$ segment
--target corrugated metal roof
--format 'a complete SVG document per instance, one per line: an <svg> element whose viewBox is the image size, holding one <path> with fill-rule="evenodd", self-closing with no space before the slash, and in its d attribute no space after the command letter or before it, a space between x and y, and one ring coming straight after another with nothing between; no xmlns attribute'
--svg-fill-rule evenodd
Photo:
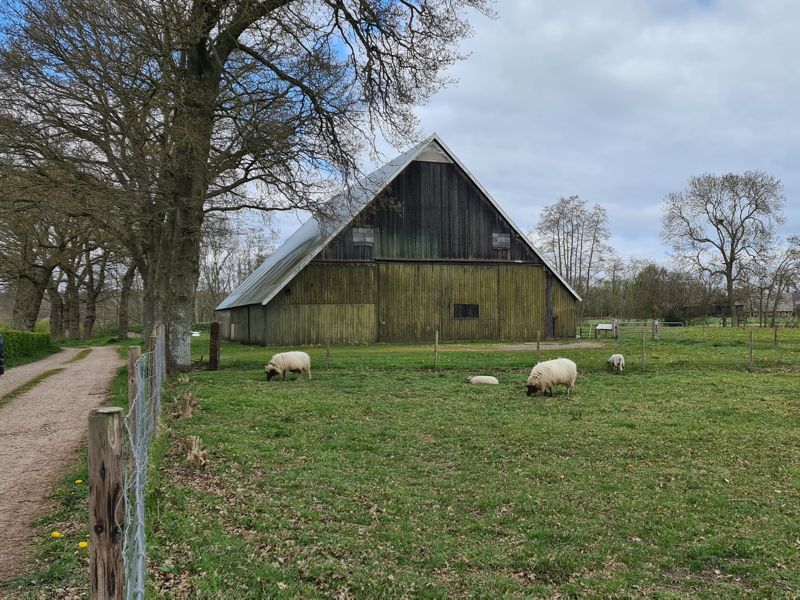
<svg viewBox="0 0 800 600"><path fill-rule="evenodd" d="M282 289L382 190L431 144L437 144L464 172L484 194L510 225L577 299L582 300L508 216L491 196L442 141L438 135L434 134L424 141L405 152L364 178L346 192L338 194L328 203L334 213L324 218L312 217L287 239L281 247L271 255L233 292L215 309L224 310L254 304L267 304Z"/></svg>

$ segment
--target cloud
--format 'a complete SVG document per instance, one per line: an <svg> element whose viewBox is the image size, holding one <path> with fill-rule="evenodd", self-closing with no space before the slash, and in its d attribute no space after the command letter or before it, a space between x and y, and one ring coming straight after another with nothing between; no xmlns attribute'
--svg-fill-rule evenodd
<svg viewBox="0 0 800 600"><path fill-rule="evenodd" d="M442 91L417 111L425 134L437 132L524 231L533 228L543 207L563 196L575 194L609 209L613 244L621 255L666 259L666 249L660 243L661 205L667 193L684 190L690 176L708 172L719 173L760 169L783 180L787 200L785 234L800 232L800 178L796 156L800 140L800 40L795 32L800 6L789 0L602 0L583 2L562 0L498 0L498 19L473 18L475 33L462 47L471 55L451 70L460 83ZM278 219L286 237L296 228L297 219L282 214Z"/></svg>
<svg viewBox="0 0 800 600"><path fill-rule="evenodd" d="M782 179L788 199L786 233L800 230L800 203L790 201L800 193L800 175L795 174L794 154L800 137L800 79L795 59L800 47L793 24L800 15L800 6L779 0L710 2L682 0L597 0L588 4L555 0L502 0L498 4L499 19L474 19L475 35L463 45L472 55L452 69L460 84L443 91L418 111L425 132L437 131L523 229L533 228L541 208L563 195L575 194L608 207L614 244L622 254L665 258L660 242L660 204L667 193L683 189L692 174L760 169Z"/></svg>

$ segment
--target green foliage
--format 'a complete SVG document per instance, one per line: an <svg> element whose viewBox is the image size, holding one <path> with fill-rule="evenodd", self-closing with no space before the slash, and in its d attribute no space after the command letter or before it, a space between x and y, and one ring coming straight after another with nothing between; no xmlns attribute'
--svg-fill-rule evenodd
<svg viewBox="0 0 800 600"><path fill-rule="evenodd" d="M21 331L4 328L0 328L0 334L2 334L4 340L6 361L6 368L15 366L31 360L40 358L45 355L54 351L55 349L51 343L50 337L48 333L41 333Z"/></svg>

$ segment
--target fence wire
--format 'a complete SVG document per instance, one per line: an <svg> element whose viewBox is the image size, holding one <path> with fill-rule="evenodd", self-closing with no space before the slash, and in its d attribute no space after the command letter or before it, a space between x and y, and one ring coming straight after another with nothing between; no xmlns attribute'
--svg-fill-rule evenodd
<svg viewBox="0 0 800 600"><path fill-rule="evenodd" d="M161 393L163 379L166 371L165 350L165 335L160 331L153 351L143 353L134 364L136 387L136 393L130 404L129 411L125 418L126 442L123 454L125 462L123 489L125 508L125 525L123 530L124 597L128 600L144 598L146 577L145 502L150 449L151 443L157 432L161 411Z"/></svg>

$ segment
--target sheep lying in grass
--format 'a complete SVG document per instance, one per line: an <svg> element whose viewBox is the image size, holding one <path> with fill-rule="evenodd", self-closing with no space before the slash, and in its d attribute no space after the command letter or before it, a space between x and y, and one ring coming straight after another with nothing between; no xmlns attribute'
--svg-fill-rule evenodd
<svg viewBox="0 0 800 600"><path fill-rule="evenodd" d="M625 367L625 362L623 354L614 354L608 359L607 363L609 370L611 370L615 373L621 373Z"/></svg>
<svg viewBox="0 0 800 600"><path fill-rule="evenodd" d="M309 380L311 378L310 363L310 356L304 352L296 351L275 354L270 361L265 367L265 372L268 380L278 377L282 375L285 381L287 371L298 373L307 372Z"/></svg>
<svg viewBox="0 0 800 600"><path fill-rule="evenodd" d="M575 363L571 360L564 358L553 359L536 364L533 368L528 379L527 391L527 395L530 396L540 391L544 393L549 392L552 397L555 386L563 383L567 388L567 396L575 386L577 375L577 368Z"/></svg>
<svg viewBox="0 0 800 600"><path fill-rule="evenodd" d="M498 380L492 376L472 376L467 378L467 381L471 384L499 384Z"/></svg>

